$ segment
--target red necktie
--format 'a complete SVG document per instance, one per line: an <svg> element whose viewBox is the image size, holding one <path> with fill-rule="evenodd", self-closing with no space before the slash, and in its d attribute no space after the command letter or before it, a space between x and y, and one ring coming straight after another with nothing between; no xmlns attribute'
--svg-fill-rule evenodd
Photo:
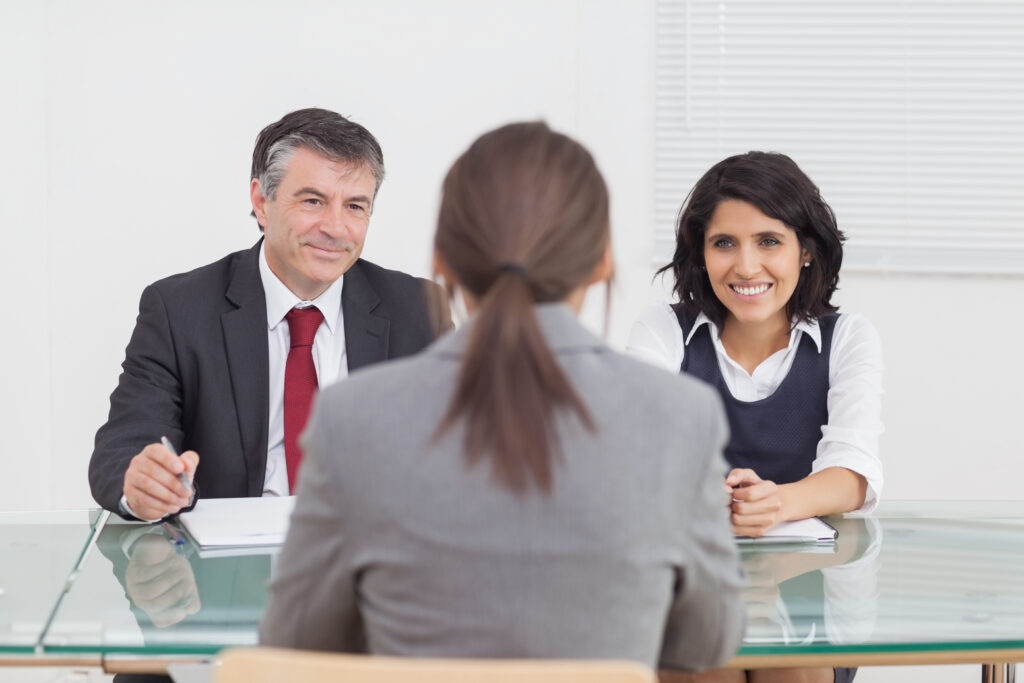
<svg viewBox="0 0 1024 683"><path fill-rule="evenodd" d="M302 456L298 438L307 422L313 397L319 387L312 355L312 346L316 332L324 318L322 313L315 306L303 309L292 308L285 317L289 324L290 348L286 362L284 392L284 439L286 464L290 493L294 493L297 486L297 475Z"/></svg>

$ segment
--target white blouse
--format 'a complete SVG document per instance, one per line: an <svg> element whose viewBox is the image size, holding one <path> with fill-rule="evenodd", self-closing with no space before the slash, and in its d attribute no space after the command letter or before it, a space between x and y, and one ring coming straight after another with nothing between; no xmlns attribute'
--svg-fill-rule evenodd
<svg viewBox="0 0 1024 683"><path fill-rule="evenodd" d="M831 467L845 467L863 476L868 483L864 504L857 512L869 513L877 506L882 489L883 473L878 447L879 437L883 430L881 406L883 366L880 338L874 327L860 314L843 314L838 317L833 335L829 367L828 424L822 426L822 435L812 467L812 473ZM690 335L703 324L708 324L722 376L731 394L738 400L748 402L763 399L773 394L790 370L803 335L809 335L821 353L821 336L817 322L798 323L791 333L788 345L765 360L750 374L728 356L720 340L717 327L702 313L696 320ZM634 356L675 373L679 373L689 338L684 340L676 314L669 305L663 303L650 306L634 324L625 349Z"/></svg>

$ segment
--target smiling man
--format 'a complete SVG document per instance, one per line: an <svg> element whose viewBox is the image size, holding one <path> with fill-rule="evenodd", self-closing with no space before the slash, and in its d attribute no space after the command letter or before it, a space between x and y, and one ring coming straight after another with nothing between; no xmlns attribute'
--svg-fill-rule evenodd
<svg viewBox="0 0 1024 683"><path fill-rule="evenodd" d="M195 497L236 497L289 494L295 487L301 455L297 442L315 392L360 367L417 352L452 324L441 290L431 282L377 266L359 258L384 172L382 152L376 139L362 126L324 109L294 111L261 131L254 149L250 187L253 211L264 237L257 244L206 266L156 282L145 289L117 388L113 391L108 422L99 429L88 472L93 495L103 508L152 522L194 504ZM180 457L160 443L165 435Z"/></svg>

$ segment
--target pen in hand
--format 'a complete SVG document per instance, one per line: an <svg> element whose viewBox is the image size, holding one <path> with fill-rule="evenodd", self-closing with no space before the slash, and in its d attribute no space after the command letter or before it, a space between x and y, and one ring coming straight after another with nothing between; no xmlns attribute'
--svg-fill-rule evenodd
<svg viewBox="0 0 1024 683"><path fill-rule="evenodd" d="M184 470L177 475L178 479L182 483L190 497L194 494L194 490ZM166 436L161 436L161 444L176 457L181 457L170 441Z"/></svg>

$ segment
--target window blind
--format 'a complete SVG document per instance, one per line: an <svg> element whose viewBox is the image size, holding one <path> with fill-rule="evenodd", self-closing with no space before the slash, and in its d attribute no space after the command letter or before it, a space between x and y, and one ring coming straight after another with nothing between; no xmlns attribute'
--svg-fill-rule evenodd
<svg viewBox="0 0 1024 683"><path fill-rule="evenodd" d="M727 156L752 150L778 151L790 155L820 187L848 238L844 265L852 269L960 273L1024 273L1024 1L760 0L736 1L656 0L655 260L666 264L673 254L675 220L686 193L708 168Z"/></svg>

